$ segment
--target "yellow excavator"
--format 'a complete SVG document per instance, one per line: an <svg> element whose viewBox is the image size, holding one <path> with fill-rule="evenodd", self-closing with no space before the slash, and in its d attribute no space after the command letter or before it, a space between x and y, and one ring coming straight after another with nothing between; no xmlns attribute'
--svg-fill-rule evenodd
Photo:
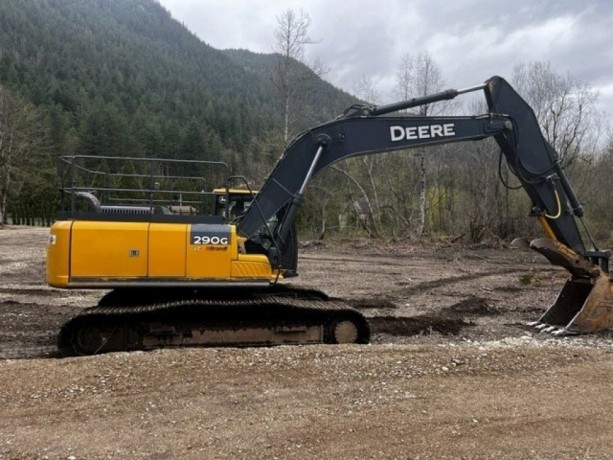
<svg viewBox="0 0 613 460"><path fill-rule="evenodd" d="M300 344L311 343L368 343L370 334L368 322L359 311L316 290L294 288L283 281L297 275L298 245L294 221L307 185L316 174L333 163L349 157L438 144L494 138L511 169L532 201L531 215L539 220L546 237L525 243L571 274L554 304L533 326L555 334L589 333L613 327L613 291L609 268L610 251L599 249L585 226L591 248L585 245L578 227L584 212L561 167L557 153L544 138L532 109L503 78L493 77L481 85L459 90L451 90L383 106L353 105L337 118L300 134L289 145L257 193L252 192L245 177L230 176L223 187L208 193L206 185L216 180L210 170L227 167L218 162L83 156L62 157L64 208L49 232L47 282L56 288L109 290L94 307L87 308L64 325L57 340L62 353L83 354L176 346ZM480 116L417 117L400 111L482 90L489 110Z"/></svg>

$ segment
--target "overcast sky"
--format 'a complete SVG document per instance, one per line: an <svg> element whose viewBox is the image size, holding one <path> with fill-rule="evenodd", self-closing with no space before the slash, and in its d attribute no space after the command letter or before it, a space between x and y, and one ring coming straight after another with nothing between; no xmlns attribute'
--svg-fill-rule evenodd
<svg viewBox="0 0 613 460"><path fill-rule="evenodd" d="M158 0L173 16L206 43L218 49L240 48L262 53L272 53L273 32L277 24L276 17L285 9L304 10L312 20L308 35L318 43L306 46L306 61L318 58L330 69L325 78L336 86L352 92L356 78L362 75L371 78L382 95L382 102L390 102L395 76L402 56L408 53L417 54L427 51L440 67L447 87L457 89L478 84L495 74L510 79L515 63L531 61L547 61L558 74L570 73L576 80L589 84L600 92L600 108L606 111L609 120L613 120L613 0L516 0L512 2L499 0L266 0Z"/></svg>

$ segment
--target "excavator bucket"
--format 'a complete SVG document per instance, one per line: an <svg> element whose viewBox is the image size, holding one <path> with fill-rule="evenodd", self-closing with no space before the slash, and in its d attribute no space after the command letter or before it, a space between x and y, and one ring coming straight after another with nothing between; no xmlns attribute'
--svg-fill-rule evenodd
<svg viewBox="0 0 613 460"><path fill-rule="evenodd" d="M562 266L570 272L572 276L566 283L554 303L539 320L528 324L545 332L549 332L555 335L568 335L584 333L592 333L613 327L613 282L610 276L568 247L558 242L545 238L531 241L530 247L542 254L554 265Z"/></svg>
<svg viewBox="0 0 613 460"><path fill-rule="evenodd" d="M566 335L582 333L592 333L613 327L613 285L608 275L602 273L597 279L568 279L554 303L539 320L529 324L546 332L550 332L555 335Z"/></svg>

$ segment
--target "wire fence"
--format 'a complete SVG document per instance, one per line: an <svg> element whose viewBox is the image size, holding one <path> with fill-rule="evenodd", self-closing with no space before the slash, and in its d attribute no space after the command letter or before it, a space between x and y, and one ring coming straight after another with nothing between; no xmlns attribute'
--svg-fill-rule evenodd
<svg viewBox="0 0 613 460"><path fill-rule="evenodd" d="M7 216L6 223L9 225L25 226L46 227L50 227L53 223L56 218L48 216L47 217L29 216L17 214L8 214Z"/></svg>

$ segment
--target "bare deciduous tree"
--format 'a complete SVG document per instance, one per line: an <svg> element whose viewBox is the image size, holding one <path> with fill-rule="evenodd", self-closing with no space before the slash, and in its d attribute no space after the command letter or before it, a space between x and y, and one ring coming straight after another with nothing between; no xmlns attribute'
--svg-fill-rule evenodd
<svg viewBox="0 0 613 460"><path fill-rule="evenodd" d="M569 75L562 76L552 70L549 63L543 62L520 63L514 68L513 77L514 85L517 90L533 109L538 119L545 136L559 154L561 161L564 166L571 164L582 155L592 156L597 147L602 126L596 107L598 93L589 86L578 82Z"/></svg>
<svg viewBox="0 0 613 460"><path fill-rule="evenodd" d="M359 98L365 102L372 104L379 102L381 95L377 88L375 83L372 78L366 75L361 75L353 80L352 87L353 93Z"/></svg>
<svg viewBox="0 0 613 460"><path fill-rule="evenodd" d="M427 95L440 91L444 83L442 77L440 68L429 53L425 52L416 56L406 53L402 58L397 76L397 81L394 93L398 98L404 100ZM423 235L425 231L427 218L427 159L425 149L417 149L415 154L419 160L419 212L418 223L415 233L419 236ZM427 116L435 114L443 105L429 104L417 107L416 115Z"/></svg>
<svg viewBox="0 0 613 460"><path fill-rule="evenodd" d="M365 156L360 159L362 166L358 169L365 174L369 185L372 196L372 201L365 189L354 176L350 175L347 169L342 171L359 189L363 199L355 202L353 207L359 222L371 237L375 237L380 234L381 218L381 206L377 186L374 175L378 175L376 166L381 160L380 156L375 155L373 156ZM353 81L353 89L354 93L357 97L370 104L376 104L380 98L380 94L373 79L365 75L361 75ZM361 216L367 215L366 219Z"/></svg>
<svg viewBox="0 0 613 460"><path fill-rule="evenodd" d="M6 215L7 201L10 193L20 186L25 167L32 156L40 146L42 139L38 113L34 107L17 94L0 85L0 224L6 223Z"/></svg>
<svg viewBox="0 0 613 460"><path fill-rule="evenodd" d="M323 64L318 60L310 67L304 61L304 50L306 45L316 43L308 36L308 30L311 24L311 17L303 11L296 12L290 9L285 9L277 18L277 27L274 32L273 51L279 54L280 58L276 66L272 69L271 80L282 101L284 133L284 142L288 141L290 133L290 121L293 99L297 91L309 80L316 76L322 75L325 71Z"/></svg>

